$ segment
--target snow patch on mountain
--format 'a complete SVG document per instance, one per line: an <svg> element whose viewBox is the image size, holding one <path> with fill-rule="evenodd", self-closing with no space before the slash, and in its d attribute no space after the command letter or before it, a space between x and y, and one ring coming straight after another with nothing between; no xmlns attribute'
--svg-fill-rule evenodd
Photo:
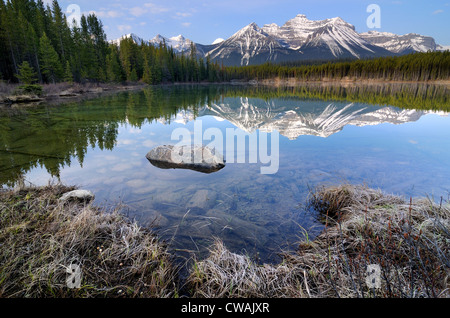
<svg viewBox="0 0 450 318"><path fill-rule="evenodd" d="M178 53L182 53L187 51L190 50L192 42L191 40L185 38L184 36L180 35L168 38L159 34L154 37L154 38L150 40L150 43L157 46L161 44L161 43L165 43L167 47L172 47L175 52Z"/></svg>
<svg viewBox="0 0 450 318"><path fill-rule="evenodd" d="M213 45L221 43L225 41L226 40L222 38L218 38L214 41L213 41L212 45Z"/></svg>
<svg viewBox="0 0 450 318"><path fill-rule="evenodd" d="M120 46L120 42L125 39L132 39L134 43L140 45L147 42L145 40L135 34L131 33L129 34L123 35L123 36L117 39L109 41L109 43L114 44L118 46Z"/></svg>
<svg viewBox="0 0 450 318"><path fill-rule="evenodd" d="M421 52L436 51L437 47L435 40L431 37L413 33L402 35L397 35L392 33L384 32L372 31L368 31L370 32L360 34L362 38L374 45L382 47L391 52L401 54L415 52Z"/></svg>

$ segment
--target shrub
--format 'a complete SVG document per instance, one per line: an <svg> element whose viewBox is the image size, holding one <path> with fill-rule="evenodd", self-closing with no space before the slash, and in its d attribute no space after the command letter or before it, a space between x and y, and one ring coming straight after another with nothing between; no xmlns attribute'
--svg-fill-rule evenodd
<svg viewBox="0 0 450 318"><path fill-rule="evenodd" d="M20 95L22 94L27 95L31 95L42 96L43 90L42 86L41 85L33 84L26 84L18 87L18 88L15 92L16 95Z"/></svg>

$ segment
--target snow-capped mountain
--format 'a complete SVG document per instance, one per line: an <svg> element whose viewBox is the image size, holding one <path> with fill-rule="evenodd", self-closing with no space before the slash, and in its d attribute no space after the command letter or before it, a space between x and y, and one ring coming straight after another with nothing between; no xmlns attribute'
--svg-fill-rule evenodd
<svg viewBox="0 0 450 318"><path fill-rule="evenodd" d="M135 34L131 33L123 36L120 38L113 40L109 41L109 43L114 44L120 46L120 43L122 40L131 38L136 44L140 45L147 42L143 39Z"/></svg>
<svg viewBox="0 0 450 318"><path fill-rule="evenodd" d="M265 25L261 28L255 23L249 24L225 40L220 38L209 45L194 43L181 35L175 37L167 38L159 34L146 43L157 45L163 42L172 47L177 54L189 54L193 43L196 48L197 56L203 58L209 56L213 62L216 61L227 66L260 64L266 62L283 62L307 60L357 59L397 55L415 52L422 52L448 49L449 48L437 45L432 37L415 34L398 35L390 33L373 31L359 34L354 26L338 17L324 20L310 20L304 15L300 14L280 26L274 23ZM119 45L122 38L132 38L138 44L146 42L132 33L111 42Z"/></svg>
<svg viewBox="0 0 450 318"><path fill-rule="evenodd" d="M316 21L308 20L306 16L300 14L288 21L280 27L275 24L265 25L262 29L272 36L276 38L287 47L293 50L304 50L307 48L323 46L327 48L335 58L347 54L359 58L363 55L373 55L378 50L362 39L356 31L354 26L346 22L340 18L336 18Z"/></svg>
<svg viewBox="0 0 450 318"><path fill-rule="evenodd" d="M213 61L218 60L223 61L225 65L240 65L259 64L268 61L275 61L280 60L282 54L286 56L290 54L295 55L298 59L302 56L296 52L290 52L289 48L287 48L276 38L268 34L255 23L251 23L237 32L228 39L216 45L213 49L206 53Z"/></svg>
<svg viewBox="0 0 450 318"><path fill-rule="evenodd" d="M183 53L187 51L190 51L191 45L193 42L190 40L185 38L184 36L180 35L173 37L167 38L159 34L149 41L149 42L154 45L158 45L161 43L165 42L167 47L172 47L176 53Z"/></svg>
<svg viewBox="0 0 450 318"><path fill-rule="evenodd" d="M450 51L450 47L448 44L447 46L437 45L437 46L436 50L439 51Z"/></svg>
<svg viewBox="0 0 450 318"><path fill-rule="evenodd" d="M397 35L392 33L384 32L372 31L368 31L370 32L360 34L361 37L371 44L376 45L394 53L401 54L406 54L416 52L421 52L436 51L438 47L437 46L435 40L431 37L412 33L404 35Z"/></svg>
<svg viewBox="0 0 450 318"><path fill-rule="evenodd" d="M281 62L285 61L315 59L360 58L393 55L385 49L373 45L361 38L352 25L339 18L328 19L319 21L308 20L305 15L297 15L296 17L288 21L282 27L275 24L267 24L261 28L254 23L247 26L237 32L227 40L219 44L207 53L214 60L221 60L227 65L243 65L258 64L268 61Z"/></svg>

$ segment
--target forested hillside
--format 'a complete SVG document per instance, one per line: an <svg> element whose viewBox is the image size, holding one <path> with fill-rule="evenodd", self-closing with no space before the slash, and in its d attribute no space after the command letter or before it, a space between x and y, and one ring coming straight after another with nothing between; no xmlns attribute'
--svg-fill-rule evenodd
<svg viewBox="0 0 450 318"><path fill-rule="evenodd" d="M81 17L80 25L69 26L64 13L58 2L54 0L51 6L45 6L42 0L12 0L6 1L0 0L0 79L9 82L19 82L21 66L32 67L34 81L41 83L50 83L74 81L79 82L109 82L136 81L141 80L149 84L157 84L161 82L219 80L218 75L219 67L208 60L197 60L193 49L190 56L177 56L172 49L167 47L164 43L157 47L147 44L138 45L130 39L126 39L121 42L120 47L108 43L101 21L93 14Z"/></svg>

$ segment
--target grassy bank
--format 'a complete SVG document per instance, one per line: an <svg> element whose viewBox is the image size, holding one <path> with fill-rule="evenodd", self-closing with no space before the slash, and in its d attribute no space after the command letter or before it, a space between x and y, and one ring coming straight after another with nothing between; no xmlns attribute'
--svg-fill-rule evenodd
<svg viewBox="0 0 450 318"><path fill-rule="evenodd" d="M62 186L55 186L12 192L1 193L0 210L0 297L172 297L176 294L175 283L176 272L171 262L171 257L162 243L150 232L128 221L117 211L102 211L89 204L78 202L62 203L59 199L61 195L73 189ZM82 274L79 288L69 289L66 280L70 275L65 271L73 264L80 266Z"/></svg>
<svg viewBox="0 0 450 318"><path fill-rule="evenodd" d="M311 194L309 204L321 212L327 229L313 241L306 241L300 244L298 251L284 255L284 261L276 266L259 266L246 257L232 254L219 241L212 249L208 259L197 261L189 281L195 296L206 297L371 297L391 298L428 297L450 297L450 254L450 205L438 205L427 199L407 202L400 198L361 186L344 185L337 187L319 188ZM367 272L369 265L379 265L379 279ZM366 278L377 279L370 283L366 284Z"/></svg>
<svg viewBox="0 0 450 318"><path fill-rule="evenodd" d="M236 297L271 298L373 297L392 298L426 297L435 298L450 297L450 206L447 202L438 204L427 199L407 200L362 186L343 185L336 187L319 188L312 192L308 204L319 211L326 228L315 240L302 242L297 251L283 253L283 261L279 264L258 264L247 256L231 253L219 239L211 246L208 258L195 259L184 282L177 280L179 271L172 260L167 247L148 230L126 220L117 210L107 213L87 204L78 202L63 204L57 199L70 188L58 186L2 193L0 207L0 296L41 297L177 297L181 289L194 298L232 298ZM68 289L65 281L68 275L64 267L74 263L80 264L84 272L80 289ZM368 271L371 265L378 265L379 278Z"/></svg>

